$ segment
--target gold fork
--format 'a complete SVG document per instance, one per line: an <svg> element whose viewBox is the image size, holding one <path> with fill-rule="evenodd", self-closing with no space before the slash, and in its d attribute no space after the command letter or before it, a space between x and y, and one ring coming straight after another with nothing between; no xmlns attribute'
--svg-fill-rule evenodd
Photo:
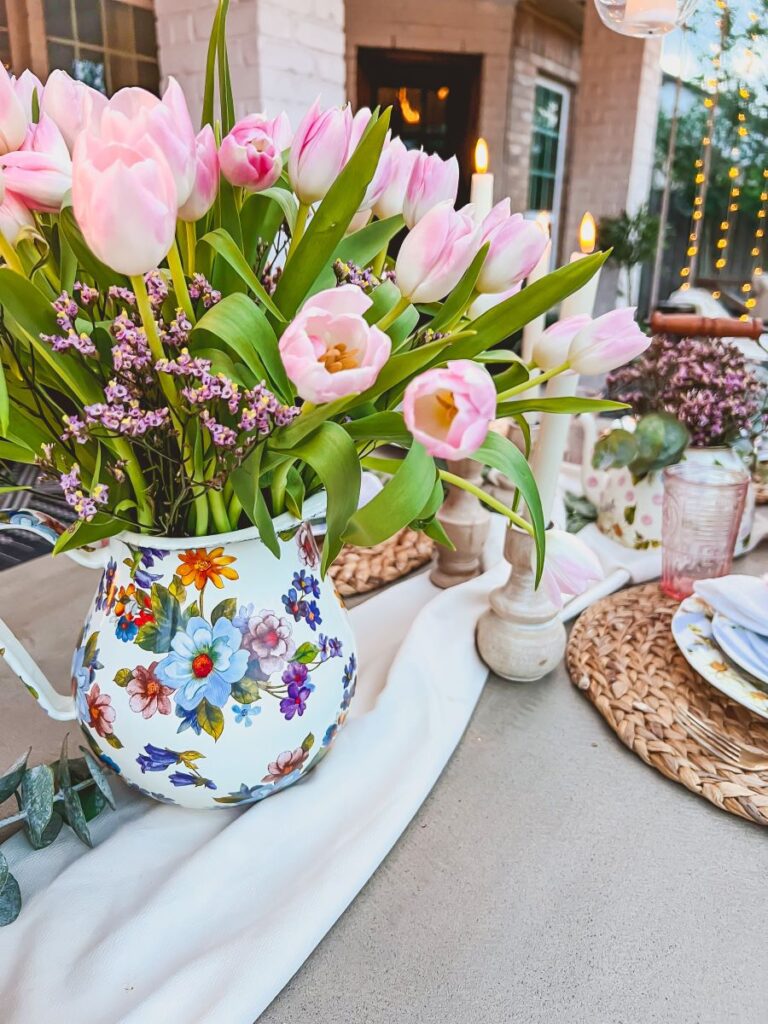
<svg viewBox="0 0 768 1024"><path fill-rule="evenodd" d="M746 746L720 734L707 722L701 719L688 709L677 707L675 711L677 720L687 733L711 753L720 759L746 770L760 771L768 769L768 753Z"/></svg>

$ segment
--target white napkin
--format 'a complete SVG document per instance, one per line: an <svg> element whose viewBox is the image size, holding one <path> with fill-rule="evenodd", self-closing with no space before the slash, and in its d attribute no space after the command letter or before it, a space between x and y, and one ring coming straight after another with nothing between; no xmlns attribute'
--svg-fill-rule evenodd
<svg viewBox="0 0 768 1024"><path fill-rule="evenodd" d="M461 737L488 674L474 650L474 623L487 605L487 591L506 576L503 562L495 571L452 590L440 592L422 574L376 596L351 612L360 650L360 681L350 720L328 757L301 783L244 811L188 811L136 797L115 780L119 808L91 823L96 849L88 851L68 831L49 849L33 853L18 835L2 847L20 884L25 902L19 920L0 932L0 1014L3 1024L31 1024L55 1019L66 1024L251 1024L292 976L373 873L424 800Z"/></svg>

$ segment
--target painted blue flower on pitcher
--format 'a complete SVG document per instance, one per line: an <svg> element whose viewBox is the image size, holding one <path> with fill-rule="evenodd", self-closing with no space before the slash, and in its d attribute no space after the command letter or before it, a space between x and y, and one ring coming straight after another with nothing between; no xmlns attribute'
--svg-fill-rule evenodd
<svg viewBox="0 0 768 1024"><path fill-rule="evenodd" d="M175 700L178 707L188 711L197 707L203 699L217 707L222 707L229 698L232 686L244 677L248 664L249 652L241 648L242 634L223 616L212 626L201 616L192 616L184 630L177 633L172 642L172 652L157 665L156 674L163 683L176 691Z"/></svg>

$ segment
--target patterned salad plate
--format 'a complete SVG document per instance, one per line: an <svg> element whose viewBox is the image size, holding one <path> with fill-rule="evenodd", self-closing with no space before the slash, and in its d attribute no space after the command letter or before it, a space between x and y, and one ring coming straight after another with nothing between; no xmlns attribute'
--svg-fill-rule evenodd
<svg viewBox="0 0 768 1024"><path fill-rule="evenodd" d="M694 596L683 601L673 618L671 626L674 639L686 659L696 672L717 689L761 717L768 719L768 684L742 667L719 647L714 637L712 620L713 612L710 606L700 598Z"/></svg>
<svg viewBox="0 0 768 1024"><path fill-rule="evenodd" d="M711 620L714 639L727 656L744 670L768 685L768 639L733 621L726 616L716 612Z"/></svg>

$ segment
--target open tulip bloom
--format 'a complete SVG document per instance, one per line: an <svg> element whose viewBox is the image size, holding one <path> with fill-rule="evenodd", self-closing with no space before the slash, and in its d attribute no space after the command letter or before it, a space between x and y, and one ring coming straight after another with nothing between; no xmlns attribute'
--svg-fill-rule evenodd
<svg viewBox="0 0 768 1024"><path fill-rule="evenodd" d="M305 499L321 489L328 493L324 569L346 542L373 546L409 524L447 543L437 519L446 481L466 488L535 538L539 575L544 568L545 532L540 500L525 454L489 428L492 419L538 409L567 413L583 408L585 399L529 400L523 392L556 373L608 370L636 355L647 342L627 310L574 325L552 361L527 366L503 341L589 281L604 261L599 252L522 288L545 243L538 229L500 203L482 225L470 207L455 210L458 164L409 150L389 133L389 111L325 109L317 101L293 129L285 114L256 112L236 122L224 50L226 2L222 0L214 20L201 128L194 129L181 89L172 79L161 99L135 87L108 99L55 70L43 88L31 74L15 80L0 68L0 459L33 464L58 482L77 519L58 541L59 552L128 530L161 536L201 537L255 525L268 548L279 551L272 520L285 511L299 519ZM470 457L507 475L519 490L509 509L435 461ZM390 479L373 499L358 510L361 467L386 473ZM410 224L393 262L387 245ZM594 402L595 411L619 404Z"/></svg>

